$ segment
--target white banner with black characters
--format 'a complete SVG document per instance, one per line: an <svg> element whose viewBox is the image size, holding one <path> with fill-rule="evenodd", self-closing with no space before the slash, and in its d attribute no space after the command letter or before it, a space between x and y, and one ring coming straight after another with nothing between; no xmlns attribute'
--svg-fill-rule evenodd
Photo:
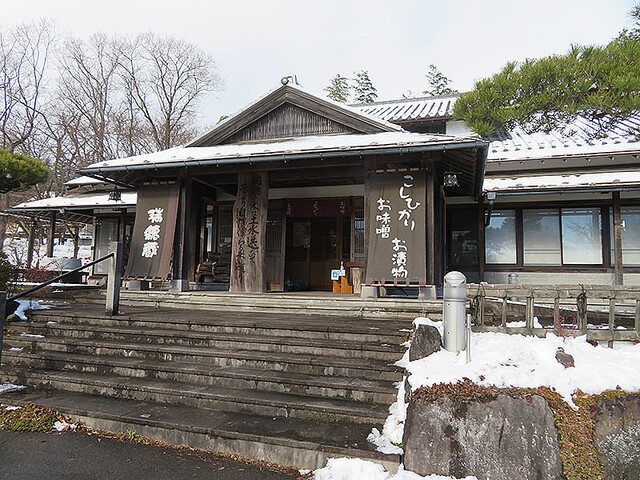
<svg viewBox="0 0 640 480"><path fill-rule="evenodd" d="M366 274L366 284L421 285L426 284L426 173L422 171L406 171L400 172L371 174L370 183L370 202L366 220L369 224L369 244Z"/></svg>

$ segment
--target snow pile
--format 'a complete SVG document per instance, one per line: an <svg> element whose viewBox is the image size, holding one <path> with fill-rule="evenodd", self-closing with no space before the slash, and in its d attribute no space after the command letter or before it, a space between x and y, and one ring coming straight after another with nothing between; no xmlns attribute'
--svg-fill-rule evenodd
<svg viewBox="0 0 640 480"><path fill-rule="evenodd" d="M398 364L406 368L410 374L409 382L413 390L441 383L455 383L467 378L479 385L503 387L518 387L522 388L547 386L557 391L572 407L576 408L571 397L578 389L588 394L597 394L609 389L621 388L628 391L640 391L640 371L637 367L640 363L640 344L616 342L614 350L603 346L593 346L586 342L586 336L565 339L548 332L546 338L498 333L478 333L472 335L471 350L472 361L467 365L465 352L458 354L442 350L428 357L409 363L407 354ZM558 347L563 347L566 352L575 358L575 368L566 369L554 358Z"/></svg>
<svg viewBox="0 0 640 480"><path fill-rule="evenodd" d="M387 454L403 454L403 449L397 445L402 444L403 439L404 421L406 417L406 410L408 405L404 402L405 392L404 381L398 382L398 389L397 400L389 407L389 415L384 424L382 433L375 427L366 439L370 442L376 445L378 451Z"/></svg>
<svg viewBox="0 0 640 480"><path fill-rule="evenodd" d="M8 411L13 411L23 408L19 406L8 406L3 410Z"/></svg>
<svg viewBox="0 0 640 480"><path fill-rule="evenodd" d="M19 305L17 309L15 310L14 314L22 320L27 320L27 317L25 313L28 310L35 310L51 308L47 305L43 305L37 301L33 300L24 300L20 299L15 301L17 301Z"/></svg>
<svg viewBox="0 0 640 480"><path fill-rule="evenodd" d="M0 394L21 390L27 387L23 386L22 386L10 384L0 384Z"/></svg>
<svg viewBox="0 0 640 480"><path fill-rule="evenodd" d="M386 471L381 465L360 459L336 458L332 458L327 461L327 465L323 468L315 471L314 480L455 480L454 477L448 477L436 475L421 476L413 472L405 471L401 465L398 472L395 476ZM463 480L477 480L477 478L470 476Z"/></svg>

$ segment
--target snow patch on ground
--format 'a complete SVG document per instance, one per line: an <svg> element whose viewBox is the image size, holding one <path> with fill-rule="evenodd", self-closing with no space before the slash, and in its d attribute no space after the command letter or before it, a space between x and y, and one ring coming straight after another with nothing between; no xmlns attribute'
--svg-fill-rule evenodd
<svg viewBox="0 0 640 480"><path fill-rule="evenodd" d="M455 480L454 477L448 477L436 475L421 476L413 472L405 471L401 465L397 474L393 475L386 471L381 465L360 459L338 458L332 458L327 461L327 465L323 468L315 471L314 476L314 480ZM463 480L477 480L477 478L469 476Z"/></svg>
<svg viewBox="0 0 640 480"><path fill-rule="evenodd" d="M15 301L17 301L19 305L14 314L22 320L27 320L26 311L31 310L47 309L51 306L41 304L39 301L33 300L26 300L20 299Z"/></svg>
<svg viewBox="0 0 640 480"><path fill-rule="evenodd" d="M0 384L0 394L21 390L27 387L23 386L22 386L10 384Z"/></svg>
<svg viewBox="0 0 640 480"><path fill-rule="evenodd" d="M19 406L8 406L3 410L8 411L13 411L23 408Z"/></svg>
<svg viewBox="0 0 640 480"><path fill-rule="evenodd" d="M398 389L397 400L389 408L389 415L384 424L382 433L377 428L373 428L371 433L368 435L367 440L375 445L377 450L386 454L403 454L403 449L397 445L402 444L403 438L404 423L406 416L406 410L408 405L404 402L405 393L404 380L398 383Z"/></svg>
<svg viewBox="0 0 640 480"><path fill-rule="evenodd" d="M557 391L569 405L576 408L571 397L578 389L588 394L597 394L609 389L621 388L628 391L640 391L640 371L637 367L640 362L640 344L616 342L614 350L603 346L593 346L586 341L586 336L565 339L549 332L545 338L497 333L472 333L471 350L471 362L467 364L465 352L457 353L442 350L428 357L401 365L410 372L409 382L413 390L441 383L455 383L467 378L479 385L522 388L547 386ZM563 347L566 352L575 358L575 367L566 369L555 360L557 347Z"/></svg>

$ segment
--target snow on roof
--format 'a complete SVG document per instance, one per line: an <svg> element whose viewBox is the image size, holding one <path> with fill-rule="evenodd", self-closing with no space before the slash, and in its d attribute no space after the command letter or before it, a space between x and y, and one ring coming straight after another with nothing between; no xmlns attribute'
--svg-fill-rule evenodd
<svg viewBox="0 0 640 480"><path fill-rule="evenodd" d="M589 188L634 187L640 186L640 172L634 171L622 171L618 172L610 172L582 174L549 175L495 178L485 178L483 187L483 191L488 192L542 191L549 190Z"/></svg>
<svg viewBox="0 0 640 480"><path fill-rule="evenodd" d="M65 182L65 185L70 186L95 185L98 184L104 184L105 182L101 180L92 177L86 176L82 176L75 178Z"/></svg>
<svg viewBox="0 0 640 480"><path fill-rule="evenodd" d="M507 133L497 135L489 139L491 143L489 148L488 161L506 161L561 157L599 155L640 152L640 142L637 135L640 130L640 114L627 120L620 122L603 135L593 138L593 133L598 131L598 125L593 121L580 117L562 131L527 133L519 128Z"/></svg>
<svg viewBox="0 0 640 480"><path fill-rule="evenodd" d="M118 170L136 166L138 168L153 168L160 165L199 165L203 161L211 160L215 163L234 163L243 158L250 158L254 161L267 160L286 155L306 155L328 153L342 154L372 151L388 148L396 149L436 145L444 145L467 143L471 146L476 146L478 138L437 134L427 134L404 132L385 132L373 134L354 134L299 137L282 141L248 144L229 144L206 147L178 147L158 152L95 163L79 171L94 172L105 168Z"/></svg>
<svg viewBox="0 0 640 480"><path fill-rule="evenodd" d="M55 209L78 210L101 208L119 208L136 206L137 202L137 193L133 192L122 192L120 201L109 200L109 192L97 194L81 194L60 196L25 202L12 207L13 210L21 210L25 211Z"/></svg>
<svg viewBox="0 0 640 480"><path fill-rule="evenodd" d="M453 113L453 107L460 94L450 94L437 96L410 98L395 100L375 102L367 104L356 104L351 106L357 111L377 117L387 121L394 122L442 118L446 119L451 117Z"/></svg>

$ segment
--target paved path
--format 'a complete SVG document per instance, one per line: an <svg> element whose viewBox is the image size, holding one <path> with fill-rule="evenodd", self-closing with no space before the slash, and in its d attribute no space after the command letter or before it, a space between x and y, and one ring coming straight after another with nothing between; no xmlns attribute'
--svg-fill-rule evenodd
<svg viewBox="0 0 640 480"><path fill-rule="evenodd" d="M0 479L25 480L40 479L57 480L119 479L154 480L194 479L223 480L290 480L294 477L260 468L256 465L243 463L206 453L195 453L185 449L174 449L121 441L82 433L25 433L0 430Z"/></svg>

